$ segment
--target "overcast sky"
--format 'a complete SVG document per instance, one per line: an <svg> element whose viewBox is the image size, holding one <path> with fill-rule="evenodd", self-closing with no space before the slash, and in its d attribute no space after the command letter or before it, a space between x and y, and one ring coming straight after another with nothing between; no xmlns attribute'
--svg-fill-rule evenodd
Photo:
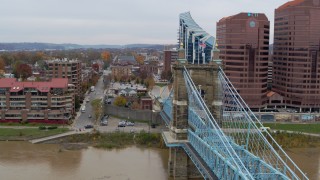
<svg viewBox="0 0 320 180"><path fill-rule="evenodd" d="M171 44L177 42L177 33L179 22L179 13L190 11L193 18L200 26L210 34L215 36L216 22L223 17L232 15L243 12L265 13L271 22L271 33L273 33L273 27L274 9L289 0L1 0L0 9L0 42L37 42L60 43L95 44L120 44L118 45L137 43L152 43Z"/></svg>

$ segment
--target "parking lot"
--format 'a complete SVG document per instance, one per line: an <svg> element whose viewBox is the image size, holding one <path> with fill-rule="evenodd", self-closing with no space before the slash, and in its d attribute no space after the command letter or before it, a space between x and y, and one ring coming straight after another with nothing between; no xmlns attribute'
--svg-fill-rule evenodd
<svg viewBox="0 0 320 180"><path fill-rule="evenodd" d="M156 132L158 133L162 132L163 129L165 129L165 126L158 126L155 128L153 128L149 127L147 123L135 122L134 126L118 127L119 122L125 120L113 117L110 116L108 119L108 125L106 126L100 126L100 123L98 129L101 132L139 132L143 130L147 132L149 132L149 128L151 133L152 132Z"/></svg>

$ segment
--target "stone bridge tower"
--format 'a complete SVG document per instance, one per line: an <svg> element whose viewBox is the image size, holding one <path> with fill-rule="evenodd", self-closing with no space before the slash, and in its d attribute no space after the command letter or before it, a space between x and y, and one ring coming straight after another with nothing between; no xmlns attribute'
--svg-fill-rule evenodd
<svg viewBox="0 0 320 180"><path fill-rule="evenodd" d="M220 84L218 78L218 73L219 65L217 64L218 58L218 49L213 50L214 55L213 58L217 58L217 61L213 60L208 64L189 64L185 58L185 52L181 45L178 54L178 59L173 66L173 78L174 76L173 84L174 92L172 106L173 104L172 115L173 119L170 125L170 134L171 138L180 143L187 142L188 116L188 95L185 80L183 75L184 67L188 70L191 77L194 83L204 100L212 114L216 120L220 119L221 111L221 99ZM176 179L182 179L203 178L191 160L185 152L183 148L179 147L170 148L169 163L169 175Z"/></svg>

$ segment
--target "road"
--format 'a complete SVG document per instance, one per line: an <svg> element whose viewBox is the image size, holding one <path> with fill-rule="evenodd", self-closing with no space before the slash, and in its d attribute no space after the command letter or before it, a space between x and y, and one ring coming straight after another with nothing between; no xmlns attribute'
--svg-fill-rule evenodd
<svg viewBox="0 0 320 180"><path fill-rule="evenodd" d="M91 101L95 99L103 99L104 95L104 91L103 76L101 76L95 86L95 90L94 92L90 92L90 89L88 93L88 94L85 95L85 99L80 109L81 110L84 105L85 107L85 112L78 112L78 116L75 119L75 121L73 125L73 128L79 129L80 128L84 128L85 125L94 125L94 121L95 119L94 114L92 111ZM88 97L90 100L88 103L86 100ZM90 115L93 117L89 118L89 116Z"/></svg>

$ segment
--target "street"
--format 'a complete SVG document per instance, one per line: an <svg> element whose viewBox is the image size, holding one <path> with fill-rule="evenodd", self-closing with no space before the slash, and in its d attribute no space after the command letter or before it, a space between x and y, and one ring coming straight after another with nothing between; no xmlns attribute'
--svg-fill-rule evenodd
<svg viewBox="0 0 320 180"><path fill-rule="evenodd" d="M94 114L92 110L91 101L95 99L103 99L104 95L104 91L103 76L101 76L98 81L95 87L95 91L94 92L90 92L90 88L88 91L82 104L77 116L76 117L73 126L75 129L84 128L85 125L94 125L94 121L95 119ZM85 112L81 112L81 110L85 105ZM88 97L90 101L88 103L86 100ZM100 120L98 118L98 125ZM93 117L89 118L89 116L90 115Z"/></svg>

